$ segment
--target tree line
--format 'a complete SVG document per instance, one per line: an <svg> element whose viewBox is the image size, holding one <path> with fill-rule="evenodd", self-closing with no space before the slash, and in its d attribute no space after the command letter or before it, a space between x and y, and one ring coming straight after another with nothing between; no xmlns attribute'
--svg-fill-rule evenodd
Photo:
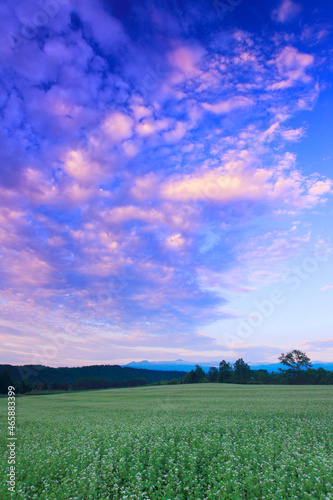
<svg viewBox="0 0 333 500"><path fill-rule="evenodd" d="M0 365L0 394L6 394L8 385L13 385L16 389L18 393L24 394L34 391L56 391L79 390L131 387L148 384L159 383L165 380L168 381L175 379L179 380L187 372L183 371L167 370L169 371L141 369L126 367L122 367L118 365L95 365L83 367L62 367L56 368L39 365L26 365L22 366L4 365Z"/></svg>
<svg viewBox="0 0 333 500"><path fill-rule="evenodd" d="M317 369L312 368L312 364L306 353L298 350L294 350L286 354L282 353L278 358L282 366L278 373L274 372L269 372L265 369L253 369L241 358L237 359L233 364L224 360L220 362L219 367L210 367L207 375L199 364L196 367L179 380L181 384L185 384L215 382L219 383L256 384L279 384L302 385L300 384L326 385L333 384L333 371L326 370L321 367Z"/></svg>
<svg viewBox="0 0 333 500"><path fill-rule="evenodd" d="M6 368L0 374L0 394L7 394L8 386L14 386L18 394L54 391L85 390L133 387L148 385L163 385L203 383L271 384L301 384L326 385L333 384L333 372L322 368L314 369L310 360L304 351L294 350L288 353L279 355L279 360L282 366L278 372L269 372L264 369L253 369L241 358L237 359L233 364L225 360L221 361L218 367L210 367L207 375L199 364L194 369L182 376L184 372L165 372L161 371L151 374L152 370L144 370L130 369L141 376L142 371L150 377L138 377L128 380L118 380L112 377L80 377L70 382L61 377L51 382L47 380L32 380L27 377L18 380L12 377L10 370ZM175 373L179 376L171 378ZM113 369L117 367L104 367ZM161 373L167 378L162 378Z"/></svg>
<svg viewBox="0 0 333 500"><path fill-rule="evenodd" d="M138 378L127 381L117 381L94 377L88 377L76 379L73 383L53 381L50 385L46 381L42 382L31 382L26 378L20 381L13 381L11 376L9 370L4 370L0 375L0 394L7 394L8 388L10 386L14 386L17 394L37 393L41 392L66 391L103 389L112 388L119 388L143 386L148 384L148 380L145 378Z"/></svg>

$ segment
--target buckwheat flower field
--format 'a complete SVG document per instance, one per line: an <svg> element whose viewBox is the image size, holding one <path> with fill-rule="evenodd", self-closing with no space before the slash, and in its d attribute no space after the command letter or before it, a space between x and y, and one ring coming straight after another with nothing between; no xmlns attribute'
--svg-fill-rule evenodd
<svg viewBox="0 0 333 500"><path fill-rule="evenodd" d="M175 500L242 499L261 500L318 499L327 500L333 498L333 439L332 404L333 388L329 386L251 386L216 384L162 386L92 391L54 395L22 397L17 399L16 490L14 494L8 492L6 480L8 451L3 456L0 498L4 500L11 498L23 500L121 500ZM2 425L1 444L6 451L6 425ZM6 414L6 398L0 400L1 414Z"/></svg>

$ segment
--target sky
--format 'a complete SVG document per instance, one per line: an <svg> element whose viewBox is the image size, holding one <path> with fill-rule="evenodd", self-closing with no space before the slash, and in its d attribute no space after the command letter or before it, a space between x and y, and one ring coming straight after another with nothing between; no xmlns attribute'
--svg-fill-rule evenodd
<svg viewBox="0 0 333 500"><path fill-rule="evenodd" d="M332 218L333 52L332 33L333 7L330 2L237 0L196 1L166 0L28 0L6 0L0 4L0 121L0 315L1 363L73 366L181 359L192 361L242 358L249 363L276 362L279 354L296 348L306 351L312 360L333 361L333 265Z"/></svg>

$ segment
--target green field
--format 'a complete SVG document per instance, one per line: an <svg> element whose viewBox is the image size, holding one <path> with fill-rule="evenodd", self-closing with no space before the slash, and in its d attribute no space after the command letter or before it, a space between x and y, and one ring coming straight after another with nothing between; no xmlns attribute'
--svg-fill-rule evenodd
<svg viewBox="0 0 333 500"><path fill-rule="evenodd" d="M8 493L5 479L7 455L3 457L0 498L49 500L76 499L144 499L148 500L215 499L333 499L333 420L333 386L250 386L219 384L163 386L108 390L17 398L17 473L16 494ZM7 428L2 424L1 444L6 450ZM6 414L6 399L0 399L1 418Z"/></svg>

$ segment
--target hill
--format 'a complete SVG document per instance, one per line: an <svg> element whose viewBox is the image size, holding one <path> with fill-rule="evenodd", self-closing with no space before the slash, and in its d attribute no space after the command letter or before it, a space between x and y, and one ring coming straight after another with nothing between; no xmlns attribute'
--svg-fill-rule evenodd
<svg viewBox="0 0 333 500"><path fill-rule="evenodd" d="M21 366L9 365L0 365L0 373L4 370L9 370L11 376L14 381L18 381L27 378L30 383L45 382L50 385L54 382L66 383L71 384L78 379L89 378L107 379L114 382L128 382L140 378L145 378L150 383L158 382L162 380L170 380L174 378L180 379L186 372L170 370L168 371L154 370L126 367L122 367L118 365L96 365L70 368L68 367L60 367L56 368L39 365L25 365Z"/></svg>

